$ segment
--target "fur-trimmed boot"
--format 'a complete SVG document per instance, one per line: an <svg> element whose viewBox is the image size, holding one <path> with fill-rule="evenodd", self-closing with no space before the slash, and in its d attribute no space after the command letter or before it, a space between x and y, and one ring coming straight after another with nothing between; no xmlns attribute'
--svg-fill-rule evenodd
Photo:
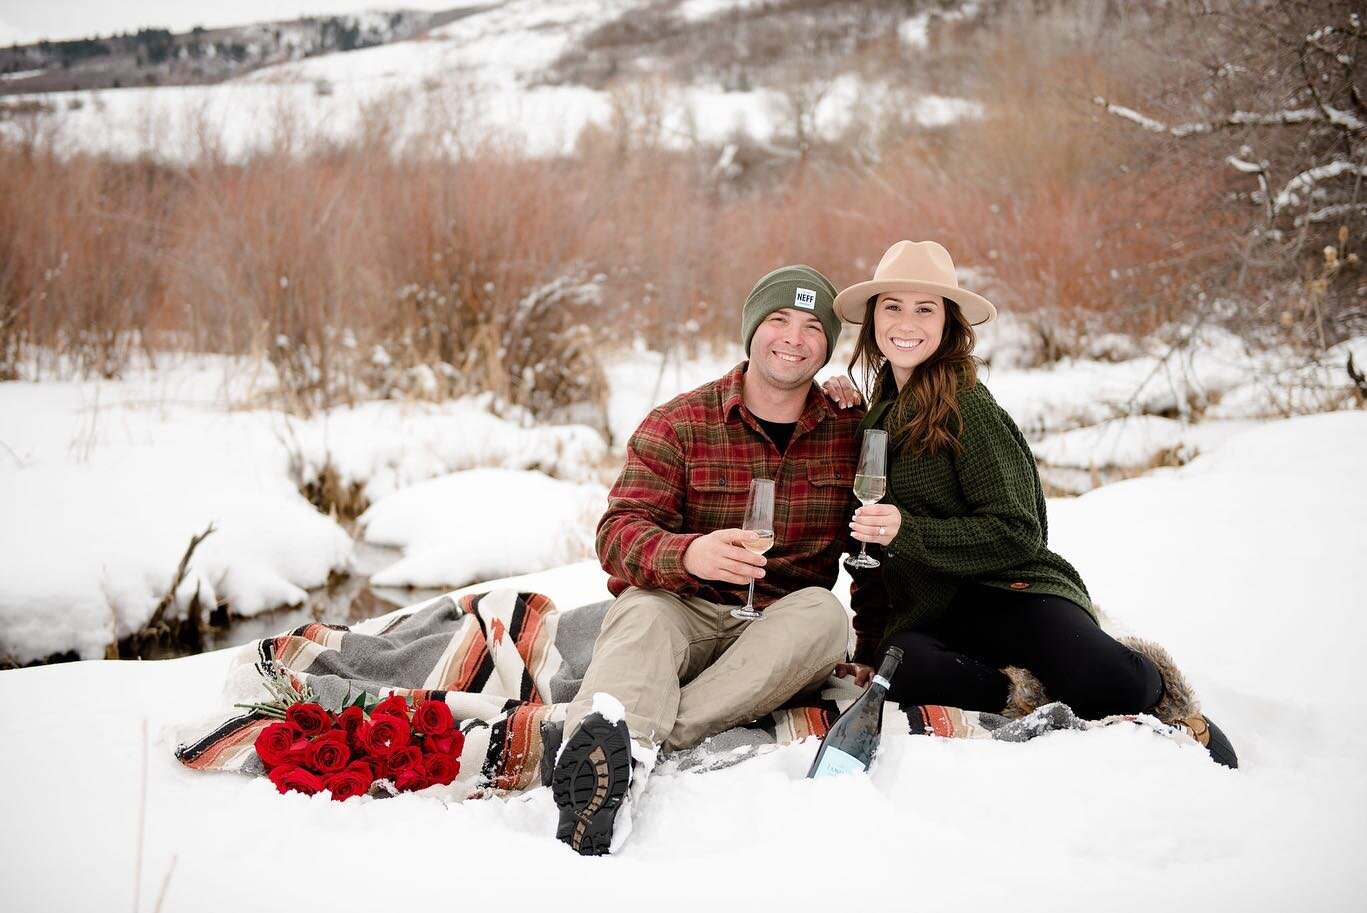
<svg viewBox="0 0 1367 913"><path fill-rule="evenodd" d="M1201 713L1199 703L1193 690L1169 653L1159 644L1136 637L1120 638L1120 643L1149 660L1156 668L1160 676L1163 690L1159 700L1148 712L1165 724L1183 729L1208 750L1214 760L1230 768L1238 768L1237 756L1228 738L1210 719Z"/></svg>
<svg viewBox="0 0 1367 913"><path fill-rule="evenodd" d="M1007 677L1010 683L1006 703L1001 715L1011 720L1023 718L1039 707L1051 702L1042 683L1034 674L1025 668L1010 666L1001 670Z"/></svg>

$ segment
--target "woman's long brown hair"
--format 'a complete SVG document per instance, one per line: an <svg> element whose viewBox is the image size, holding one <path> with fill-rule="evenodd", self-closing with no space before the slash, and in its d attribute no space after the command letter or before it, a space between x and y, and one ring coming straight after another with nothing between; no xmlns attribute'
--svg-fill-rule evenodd
<svg viewBox="0 0 1367 913"><path fill-rule="evenodd" d="M915 367L908 383L898 392L891 369L876 342L874 327L876 296L869 299L854 354L848 365L852 378L858 367L862 373L862 386L870 405L884 399L895 399L888 407L885 424L896 452L908 453L914 457L933 456L950 451L957 453L962 449L959 437L962 423L958 403L959 394L972 388L977 382L976 360L972 354L976 339L972 326L965 320L957 303L945 297L945 326L939 346L929 359Z"/></svg>

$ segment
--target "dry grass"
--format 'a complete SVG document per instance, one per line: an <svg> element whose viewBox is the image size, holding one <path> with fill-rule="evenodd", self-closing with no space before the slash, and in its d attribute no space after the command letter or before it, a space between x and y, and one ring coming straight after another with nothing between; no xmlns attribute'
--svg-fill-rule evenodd
<svg viewBox="0 0 1367 913"><path fill-rule="evenodd" d="M841 142L779 148L740 144L741 176L719 173L716 147L668 152L655 141L664 84L616 88L614 125L586 131L573 158L529 161L503 148L463 144L458 158L438 154L440 137L394 149L395 110L374 104L361 139L343 148L311 140L283 124L278 147L242 162L228 161L208 138L197 161L176 167L82 156L60 159L29 138L0 145L0 378L17 376L21 360L58 352L63 359L36 369L116 374L137 347L258 354L277 368L280 401L299 412L371 396L435 398L487 390L544 418L585 402L601 407L607 393L598 353L637 336L656 348L736 338L739 303L756 277L785 262L810 262L841 286L867 277L886 246L901 238L936 238L991 285L983 290L1036 325L1040 358L1058 357L1094 331L1142 334L1193 318L1230 272L1233 226L1221 201L1230 179L1221 163L1181 162L1135 148L1133 129L1099 113L1089 99L1132 77L1135 63L1106 33L1106 24L1064 4L1043 4L1044 14L1004 18L999 27L948 35L945 55L929 62L877 41L862 52L865 64L907 82L909 97L955 76L987 105L984 119L949 130L930 130L869 110Z"/></svg>

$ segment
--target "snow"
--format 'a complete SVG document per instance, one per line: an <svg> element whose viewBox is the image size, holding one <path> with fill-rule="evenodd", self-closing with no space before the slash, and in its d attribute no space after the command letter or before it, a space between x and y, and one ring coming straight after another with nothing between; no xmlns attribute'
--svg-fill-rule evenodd
<svg viewBox="0 0 1367 913"><path fill-rule="evenodd" d="M8 23L0 23L0 45L11 41L68 40L135 31L141 28L165 28L175 32L187 32L196 26L218 28L257 22L288 20L308 16L331 16L372 12L378 5L372 0L240 0L231 4L166 0L137 0L115 4L93 3L88 0L47 0L43 3L7 4L4 15ZM438 11L461 7L459 0L404 0L392 8ZM10 23L17 27L8 30L4 27Z"/></svg>
<svg viewBox="0 0 1367 913"><path fill-rule="evenodd" d="M899 25L898 32L899 39L907 46L914 49L926 49L929 44L929 33L930 13L920 13L906 19Z"/></svg>
<svg viewBox="0 0 1367 913"><path fill-rule="evenodd" d="M1344 174L1354 175L1360 177L1367 176L1367 168L1348 161L1339 159L1304 171L1291 178L1273 200L1273 209L1279 211L1287 207L1299 204L1303 194L1309 194L1319 182Z"/></svg>
<svg viewBox="0 0 1367 913"><path fill-rule="evenodd" d="M559 481L539 474L501 469L479 469L443 476L404 489L376 503L358 519L367 542L403 548L404 559L372 576L375 586L440 587L454 588L476 581L532 572L593 556L593 531L607 504L605 487Z"/></svg>
<svg viewBox="0 0 1367 913"><path fill-rule="evenodd" d="M205 611L224 600L236 615L249 616L306 600L309 591L353 567L353 543L346 530L303 500L296 479L316 479L326 465L376 503L379 518L398 516L405 499L385 507L384 497L432 478L437 491L457 491L466 470L495 466L508 473L509 503L522 503L516 492L540 492L558 485L558 524L527 535L522 549L490 552L491 537L468 555L428 550L442 543L429 509L409 509L413 530L402 536L388 519L388 540L416 549L383 579L404 585L422 581L465 584L475 576L493 578L562 564L586 555L604 492L596 477L607 446L595 431L581 426L529 427L525 416L496 417L486 397L434 404L387 401L330 410L306 421L264 409L239 408L250 398L251 365L227 359L203 357L132 373L127 381L0 383L0 556L0 655L20 664L72 649L85 659L101 657L109 644L143 628L168 589L191 538L213 524L215 530L198 548L166 617L185 617L197 589ZM488 494L477 510L453 507L442 519L467 542L482 512L499 517Z"/></svg>
<svg viewBox="0 0 1367 913"><path fill-rule="evenodd" d="M686 21L700 21L718 17L734 11L746 11L761 8L766 0L684 0L676 9L676 14Z"/></svg>
<svg viewBox="0 0 1367 913"><path fill-rule="evenodd" d="M1157 639L1170 649L1240 753L1240 771L1219 768L1195 745L1174 744L1138 727L1052 734L1021 745L905 736L903 715L893 710L872 773L808 782L815 741L761 751L729 769L693 774L661 765L633 801L632 833L616 857L583 860L553 839L557 813L547 788L517 796L449 804L424 796L334 803L325 797L279 796L266 780L190 772L173 759L164 730L218 707L230 655L227 651L164 662L88 662L0 672L0 737L27 750L4 753L0 774L9 783L0 869L9 909L93 909L130 904L139 871L142 909L164 892L164 909L227 910L257 903L417 908L443 898L519 911L563 906L568 885L591 883L598 903L679 910L760 904L788 910L826 909L851 899L939 909L1085 910L1222 909L1359 910L1367 878L1357 858L1367 834L1367 731L1359 723L1367 709L1356 679L1367 632L1359 575L1367 497L1360 456L1367 451L1367 413L1351 411L1264 422L1181 468L1161 471L1050 505L1052 544L1078 566L1114 629ZM461 871L481 874L451 883L444 869L411 865L401 878L346 870L348 861L418 845L458 851ZM603 573L591 560L506 582L547 593L565 609L603 596ZM836 874L856 855L866 875L854 886L842 877L784 878L796 860L827 860ZM897 878L912 857L925 878ZM534 879L508 872L511 861L538 872ZM82 877L70 878L70 859L82 860ZM144 841L139 847L139 812L145 808Z"/></svg>
<svg viewBox="0 0 1367 913"><path fill-rule="evenodd" d="M538 84L551 63L591 30L641 5L645 0L560 0L552 5L535 0L510 0L487 7L414 39L343 53L328 54L263 68L235 80L212 86L146 87L9 96L6 105L38 101L52 106L43 134L62 152L97 151L128 159L146 154L169 161L188 161L209 151L237 161L263 149L345 141L376 129L377 118L392 129L395 145L424 144L457 155L487 142L531 157L572 153L582 130L588 125L609 126L613 107L610 93L580 86ZM766 144L788 128L781 95L769 89L730 93L710 84L663 86L665 109L659 141L669 148L686 148L697 142L723 144L741 131ZM818 133L835 139L860 112L878 121L897 116L932 128L983 115L977 102L940 96L908 96L905 89L845 76L835 79L813 113ZM697 13L710 18L724 7L711 1ZM17 130L0 119L0 130Z"/></svg>
<svg viewBox="0 0 1367 913"><path fill-rule="evenodd" d="M197 591L204 611L221 602L242 618L304 603L334 576L361 569L351 537L339 523L315 511L300 495L300 483L331 475L371 506L359 523L363 542L402 550L371 559L374 586L445 588L553 567L589 557L605 493L632 430L652 407L732 369L743 357L737 344L711 351L655 353L638 346L607 359L609 442L585 425L539 426L518 409L499 410L486 395L441 403L382 401L328 410L306 420L253 406L271 385L270 371L232 359L198 356L135 371L123 382L0 383L0 553L7 557L0 583L0 656L20 664L70 650L86 660L103 656L108 645L143 628L168 590L191 538L213 525L215 530L198 548L167 610L167 618L186 618ZM1288 352L1251 355L1230 338L1208 333L1193 353L1140 356L1120 362L1079 359L1040 369L992 368L983 380L1021 426L1058 490L1085 491L1112 475L1126 476L1220 451L1229 439L1274 417L1352 402L1344 361L1350 352L1367 364L1367 339L1336 346L1318 366L1297 365ZM818 377L843 374L843 345Z"/></svg>

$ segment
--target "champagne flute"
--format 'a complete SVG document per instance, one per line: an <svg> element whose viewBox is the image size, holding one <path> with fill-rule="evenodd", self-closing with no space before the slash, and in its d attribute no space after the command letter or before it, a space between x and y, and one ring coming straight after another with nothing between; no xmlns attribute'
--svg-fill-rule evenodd
<svg viewBox="0 0 1367 913"><path fill-rule="evenodd" d="M886 472L887 432L876 429L869 429L864 432L860 458L854 481L853 488L856 498L865 506L875 503L883 497L886 491ZM852 568L874 568L880 566L880 562L867 554L867 542L863 542L859 555L847 558L844 564Z"/></svg>
<svg viewBox="0 0 1367 913"><path fill-rule="evenodd" d="M755 554L764 554L774 543L774 502L775 484L772 480L752 479L750 487L743 529L757 533L756 537L743 542L744 547ZM746 605L732 610L730 614L737 619L760 619L764 615L753 607L754 585L753 577L750 581Z"/></svg>

